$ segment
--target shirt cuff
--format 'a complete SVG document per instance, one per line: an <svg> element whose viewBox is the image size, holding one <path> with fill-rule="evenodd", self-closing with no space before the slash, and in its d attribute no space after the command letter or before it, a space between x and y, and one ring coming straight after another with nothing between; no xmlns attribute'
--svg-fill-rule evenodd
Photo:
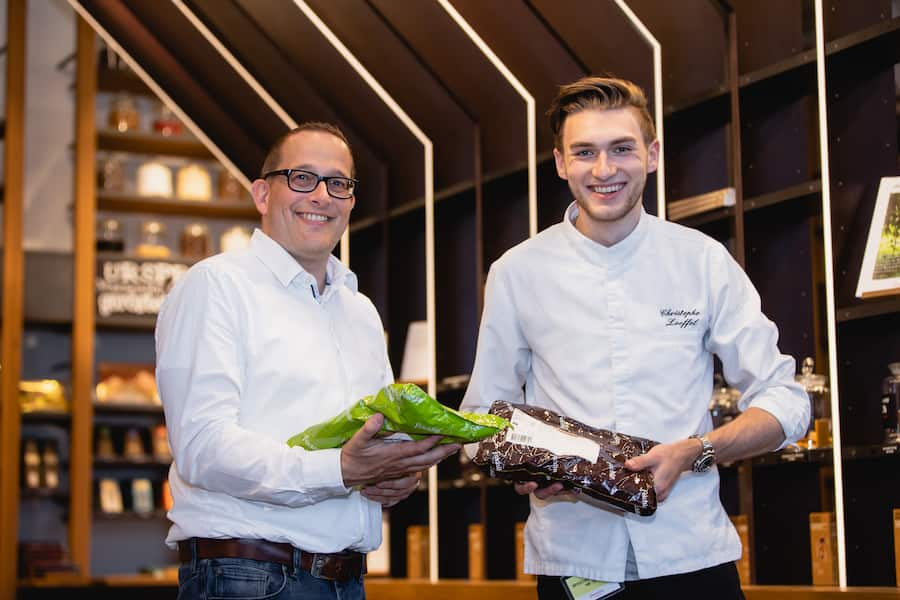
<svg viewBox="0 0 900 600"><path fill-rule="evenodd" d="M807 431L809 419L808 399L799 403L793 394L786 394L786 398L779 398L768 395L752 400L749 406L764 410L772 415L781 425L785 438L782 444L774 451L778 451L804 437Z"/></svg>
<svg viewBox="0 0 900 600"><path fill-rule="evenodd" d="M351 490L344 485L341 467L341 448L310 451L297 450L304 453L302 464L301 484L304 489L316 496L327 497L339 495L347 495Z"/></svg>

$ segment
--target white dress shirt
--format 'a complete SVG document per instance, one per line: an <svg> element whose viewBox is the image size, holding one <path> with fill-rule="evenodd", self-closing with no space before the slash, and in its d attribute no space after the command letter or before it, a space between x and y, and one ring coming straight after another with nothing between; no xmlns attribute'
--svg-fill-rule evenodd
<svg viewBox="0 0 900 600"><path fill-rule="evenodd" d="M157 379L174 459L169 475L174 508L167 514L173 523L166 540L170 544L191 537L263 539L288 543L310 552L336 552L347 548L367 552L381 543L381 506L343 485L339 449L308 451L285 444L288 438L309 426L332 417L366 395L393 381L381 321L370 300L357 291L356 276L332 256L327 267L328 286L320 296L313 276L276 242L257 229L248 248L219 254L194 265L174 286L160 312L156 328Z"/></svg>
<svg viewBox="0 0 900 600"><path fill-rule="evenodd" d="M490 269L473 373L461 410L486 411L495 399L545 407L593 426L671 443L712 429L708 406L713 386L713 354L720 356L727 381L742 391L741 410L752 406L768 411L779 421L789 442L804 436L810 405L803 389L794 382L795 361L777 350L777 327L761 313L759 296L746 275L721 244L701 233L642 213L637 227L623 240L608 248L582 235L573 225L578 208L573 202L562 221L505 253ZM530 573L623 581L630 542L641 579L695 571L740 558L741 544L719 499L719 475L715 468L705 474L683 473L668 497L649 518L601 508L583 501L555 498L542 501L531 495L531 511L526 528L525 570Z"/></svg>

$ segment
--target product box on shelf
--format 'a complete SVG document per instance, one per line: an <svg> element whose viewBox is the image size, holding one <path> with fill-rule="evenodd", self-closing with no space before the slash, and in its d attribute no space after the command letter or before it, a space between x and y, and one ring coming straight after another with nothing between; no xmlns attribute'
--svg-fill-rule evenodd
<svg viewBox="0 0 900 600"><path fill-rule="evenodd" d="M837 585L838 579L836 550L837 544L835 517L834 512L817 512L809 514L810 539L812 570L812 585Z"/></svg>

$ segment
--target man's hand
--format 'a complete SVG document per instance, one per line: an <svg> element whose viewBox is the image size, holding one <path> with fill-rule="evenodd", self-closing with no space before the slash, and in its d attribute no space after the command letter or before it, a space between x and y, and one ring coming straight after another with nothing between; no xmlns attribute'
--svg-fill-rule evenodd
<svg viewBox="0 0 900 600"><path fill-rule="evenodd" d="M369 418L363 426L341 449L341 467L345 487L353 487L360 484L370 484L406 478L411 474L426 470L459 450L461 446L456 444L437 445L443 436L435 435L419 441L403 442L386 442L376 437L383 423L384 416L379 413Z"/></svg>
<svg viewBox="0 0 900 600"><path fill-rule="evenodd" d="M527 495L532 493L541 500L545 500L554 496L562 495L564 497L573 497L577 494L572 490L567 491L562 483L557 482L545 487L539 487L538 482L515 482L514 487L515 491L521 495Z"/></svg>
<svg viewBox="0 0 900 600"><path fill-rule="evenodd" d="M653 475L657 499L660 502L664 501L671 491L681 473L690 470L695 459L699 456L702 449L701 443L696 439L686 439L668 444L662 444L655 446L645 454L633 458L625 462L625 467L632 471L637 471L649 469Z"/></svg>
<svg viewBox="0 0 900 600"><path fill-rule="evenodd" d="M390 507L405 499L413 493L417 488L421 478L421 473L414 473L409 475L395 479L386 480L364 486L361 491L362 495L376 502L380 503L385 507Z"/></svg>

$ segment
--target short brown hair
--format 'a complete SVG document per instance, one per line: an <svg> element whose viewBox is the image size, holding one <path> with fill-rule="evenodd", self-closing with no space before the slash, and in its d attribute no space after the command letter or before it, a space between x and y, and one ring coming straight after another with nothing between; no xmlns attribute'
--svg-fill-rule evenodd
<svg viewBox="0 0 900 600"><path fill-rule="evenodd" d="M635 109L645 143L650 144L656 137L655 126L647 108L647 100L643 90L631 81L606 76L589 76L567 85L561 86L547 113L554 136L555 149L562 150L562 132L565 120L569 115L587 109L612 109L631 107Z"/></svg>
<svg viewBox="0 0 900 600"><path fill-rule="evenodd" d="M350 152L352 167L351 177L355 177L355 161L350 143L340 128L333 124L325 122L315 121L309 121L303 123L279 137L272 145L267 154L261 169L260 176L266 173L277 169L281 159L281 151L284 144L290 137L303 131L319 131L331 134L338 138L346 144Z"/></svg>

